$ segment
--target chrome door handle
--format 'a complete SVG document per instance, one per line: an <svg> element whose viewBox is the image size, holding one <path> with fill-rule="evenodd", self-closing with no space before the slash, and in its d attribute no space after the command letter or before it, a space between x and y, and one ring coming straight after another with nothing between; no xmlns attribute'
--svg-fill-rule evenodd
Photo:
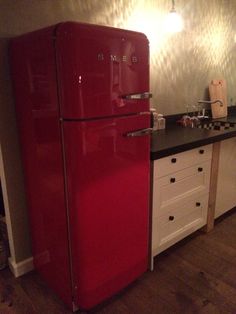
<svg viewBox="0 0 236 314"><path fill-rule="evenodd" d="M143 129L135 131L129 132L123 135L126 137L139 137L149 135L153 132L153 129L151 128L145 128L147 129Z"/></svg>
<svg viewBox="0 0 236 314"><path fill-rule="evenodd" d="M120 96L124 99L131 100L148 99L152 97L152 94L148 92L144 92L144 93L131 94Z"/></svg>

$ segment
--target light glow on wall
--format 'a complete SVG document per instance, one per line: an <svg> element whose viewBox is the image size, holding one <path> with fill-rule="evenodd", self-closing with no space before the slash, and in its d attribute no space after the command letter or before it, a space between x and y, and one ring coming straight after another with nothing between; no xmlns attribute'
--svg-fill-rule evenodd
<svg viewBox="0 0 236 314"><path fill-rule="evenodd" d="M146 10L142 10L138 8L137 9L133 11L131 16L129 18L126 25L127 28L135 31L139 31L145 34L147 37L150 43L150 48L151 52L155 50L155 51L160 47L161 47L163 41L165 37L163 26L163 14L160 12L153 10L148 10L148 7Z"/></svg>
<svg viewBox="0 0 236 314"><path fill-rule="evenodd" d="M173 33L180 32L183 30L183 21L180 15L175 11L170 11L165 20L164 26L166 31L169 33Z"/></svg>

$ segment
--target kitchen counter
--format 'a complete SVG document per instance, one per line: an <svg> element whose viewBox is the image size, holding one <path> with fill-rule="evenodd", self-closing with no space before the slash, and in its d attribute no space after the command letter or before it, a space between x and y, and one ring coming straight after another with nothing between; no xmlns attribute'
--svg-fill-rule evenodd
<svg viewBox="0 0 236 314"><path fill-rule="evenodd" d="M151 142L151 160L155 160L170 155L181 152L201 146L209 144L226 139L232 137L236 136L236 127L225 130L211 130L195 128L185 127L175 124L167 126L166 130L160 130L153 132ZM223 118L213 121L218 121L231 122L236 123L236 115L232 116L228 116L227 118Z"/></svg>

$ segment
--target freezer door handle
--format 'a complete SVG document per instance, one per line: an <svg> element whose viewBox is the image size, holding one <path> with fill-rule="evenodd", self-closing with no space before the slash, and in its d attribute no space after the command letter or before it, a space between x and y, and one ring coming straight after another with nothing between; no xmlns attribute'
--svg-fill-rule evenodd
<svg viewBox="0 0 236 314"><path fill-rule="evenodd" d="M123 135L126 137L139 137L149 135L153 132L153 129L151 128L148 128L144 129L138 130L130 132L129 132Z"/></svg>
<svg viewBox="0 0 236 314"><path fill-rule="evenodd" d="M148 92L146 92L142 93L130 94L121 96L123 99L130 100L148 99L152 97L152 94Z"/></svg>

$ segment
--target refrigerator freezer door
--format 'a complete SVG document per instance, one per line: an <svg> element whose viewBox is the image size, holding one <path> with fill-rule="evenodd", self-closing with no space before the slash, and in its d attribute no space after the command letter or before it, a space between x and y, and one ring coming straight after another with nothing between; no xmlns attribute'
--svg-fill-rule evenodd
<svg viewBox="0 0 236 314"><path fill-rule="evenodd" d="M147 39L144 34L106 27L67 22L60 25L57 30L56 41L57 64L60 89L60 98L61 114L62 118L79 119L120 115L145 111L149 111L149 47ZM127 95L144 95L147 97L127 97Z"/></svg>
<svg viewBox="0 0 236 314"><path fill-rule="evenodd" d="M140 115L123 118L104 119L85 122L63 122L65 149L70 225L70 231L72 254L72 265L78 300L79 307L87 309L97 304L126 286L147 269L148 245L148 226L149 178L149 136L136 137L132 138L124 135L133 130L142 129L149 127L150 115Z"/></svg>

